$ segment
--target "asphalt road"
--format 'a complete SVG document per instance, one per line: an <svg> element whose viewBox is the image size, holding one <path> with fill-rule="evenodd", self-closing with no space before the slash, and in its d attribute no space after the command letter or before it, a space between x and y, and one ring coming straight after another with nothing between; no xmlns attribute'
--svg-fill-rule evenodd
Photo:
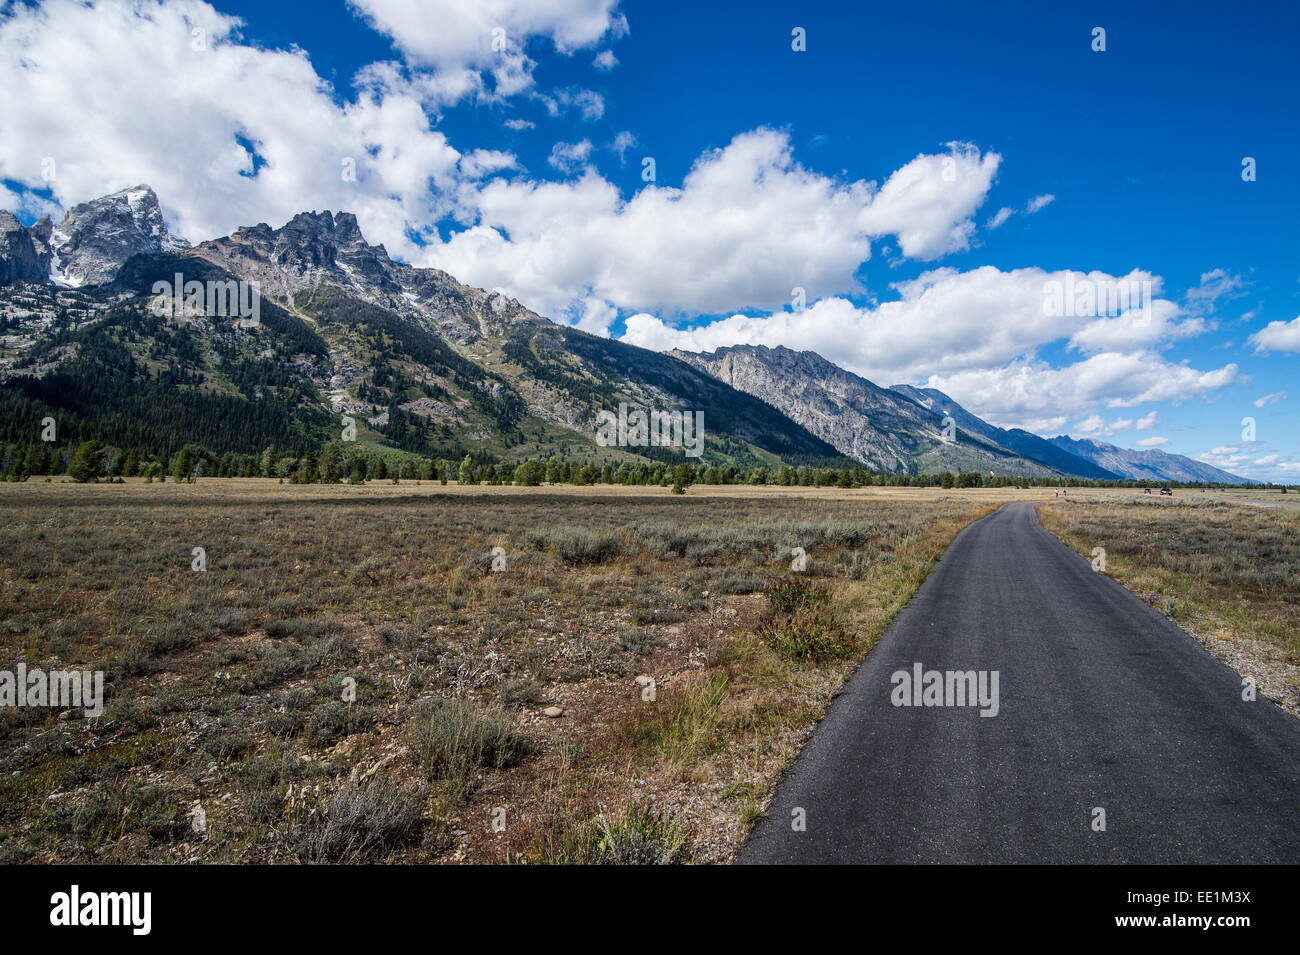
<svg viewBox="0 0 1300 955"><path fill-rule="evenodd" d="M1300 863L1300 722L1263 697L1243 702L1241 679L1157 611L1102 574L1040 527L1031 503L1013 503L964 530L845 687L779 786L766 815L740 851L741 863ZM998 715L981 717L979 706L894 706L896 670L912 674L916 662L929 671L998 671Z"/></svg>

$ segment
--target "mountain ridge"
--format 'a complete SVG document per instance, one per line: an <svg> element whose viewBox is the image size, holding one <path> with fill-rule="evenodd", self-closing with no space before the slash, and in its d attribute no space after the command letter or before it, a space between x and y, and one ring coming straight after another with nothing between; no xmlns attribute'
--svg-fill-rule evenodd
<svg viewBox="0 0 1300 955"><path fill-rule="evenodd" d="M1124 449L1114 445L1092 439L1076 439L1066 435L1059 435L1047 440L1059 447L1079 456L1092 460L1127 479L1139 482L1156 483L1171 481L1240 484L1253 483L1247 479L1182 455L1165 452L1155 448L1139 450Z"/></svg>
<svg viewBox="0 0 1300 955"><path fill-rule="evenodd" d="M193 246L168 232L155 191L142 184L76 205L55 226L47 215L27 228L11 213L0 211L0 288L5 350L0 356L0 378L28 421L38 405L58 407L51 381L83 397L75 412L85 418L119 415L144 392L167 401L157 382L169 381L183 406L199 408L208 393L250 420L260 418L251 403L282 399L294 425L276 440L327 441L330 420L353 415L377 445L458 455L475 447L509 458L550 448L613 462L627 455L661 460L669 450L595 448L596 415L620 404L706 412L706 460L746 466L810 463L839 466L856 463L894 475L971 471L1009 477L1178 480L1169 473L1221 475L1211 480L1242 480L1181 456L1080 445L990 425L935 389L877 385L809 351L736 344L705 353L651 351L553 322L501 293L467 286L442 270L402 264L366 240L352 212L300 211L278 228L260 222ZM253 283L264 305L261 326L244 334L206 314L160 325L143 314L157 305L154 288L179 273L188 279Z"/></svg>
<svg viewBox="0 0 1300 955"><path fill-rule="evenodd" d="M668 411L703 407L706 411L705 460L742 466L812 463L850 465L835 449L757 400L673 358L556 324L501 294L464 285L445 272L393 262L382 245L367 244L352 213L302 212L276 230L263 222L190 247L165 231L152 190L141 187L74 207L55 245L73 255L50 270L58 285L32 280L31 254L7 271L21 273L3 290L7 356L0 363L0 379L18 391L24 419L62 400L48 384L57 379L71 395L64 410L86 417L139 414L137 396L166 374L180 396L195 400L193 392L219 395L246 417L256 417L252 404L273 396L287 400L299 440L327 441L329 416L353 415L365 439L405 450L458 456L471 451L512 459L528 454L571 454L615 464L622 460L680 460L681 448L603 448L595 442L596 413L624 402ZM206 313L158 322L154 289L180 272L184 281L255 283L261 296L262 322L249 330ZM31 229L7 232L20 254L32 250ZM104 242L96 246L93 222L104 223ZM125 419L114 427L130 433Z"/></svg>
<svg viewBox="0 0 1300 955"><path fill-rule="evenodd" d="M1046 439L1022 429L1005 429L992 425L970 412L943 392L932 388L918 388L910 385L896 384L890 388L929 408L939 405L936 413L951 416L960 427L983 436L996 443L1047 465L1078 476L1106 480L1116 480L1122 476L1100 466L1094 462L1053 444Z"/></svg>
<svg viewBox="0 0 1300 955"><path fill-rule="evenodd" d="M1059 477L1064 473L1016 454L958 426L948 437L941 417L908 397L879 386L840 367L812 351L796 351L783 346L739 345L721 347L708 354L675 350L668 353L709 371L730 385L766 401L844 453L880 470L898 473L938 473L944 471L978 470L1017 476Z"/></svg>

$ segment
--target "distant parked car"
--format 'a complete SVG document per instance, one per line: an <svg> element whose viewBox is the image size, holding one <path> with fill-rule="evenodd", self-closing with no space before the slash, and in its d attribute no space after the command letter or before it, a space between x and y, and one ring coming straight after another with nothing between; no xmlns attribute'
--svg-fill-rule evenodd
<svg viewBox="0 0 1300 955"><path fill-rule="evenodd" d="M1173 496L1173 492L1172 489L1166 487L1160 489L1160 495Z"/></svg>

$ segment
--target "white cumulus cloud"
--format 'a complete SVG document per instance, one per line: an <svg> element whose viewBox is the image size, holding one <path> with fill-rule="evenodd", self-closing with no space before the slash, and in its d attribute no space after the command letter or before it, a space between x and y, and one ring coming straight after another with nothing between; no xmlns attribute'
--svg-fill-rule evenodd
<svg viewBox="0 0 1300 955"><path fill-rule="evenodd" d="M548 163L556 169L566 173L575 172L585 164L589 158L592 150L592 143L585 139L576 143L559 142L555 144L548 159Z"/></svg>
<svg viewBox="0 0 1300 955"><path fill-rule="evenodd" d="M1070 432L1072 436L1091 438L1104 438L1116 433L1132 430L1134 423L1132 419L1119 418L1107 423L1102 416L1094 414L1083 420L1076 423Z"/></svg>
<svg viewBox="0 0 1300 955"><path fill-rule="evenodd" d="M411 254L417 247L407 236L408 228L419 230L448 212L447 196L461 180L460 153L431 125L418 96L385 88L378 74L370 74L352 99L341 104L302 51L269 50L244 44L238 37L239 22L198 1L105 0L87 5L69 0L51 0L38 7L10 7L0 29L0 176L34 188L48 187L63 208L143 181L156 188L173 231L197 241L261 221L280 224L302 210L344 209L356 212L372 241L383 241L394 254ZM44 158L54 160L54 180L41 178Z"/></svg>
<svg viewBox="0 0 1300 955"><path fill-rule="evenodd" d="M1216 268L1201 275L1198 285L1186 290L1185 299L1189 306L1212 312L1220 299L1229 299L1239 297L1246 283L1240 276L1221 268Z"/></svg>
<svg viewBox="0 0 1300 955"><path fill-rule="evenodd" d="M861 214L860 220L867 233L873 235L895 234L905 257L927 261L968 249L975 227L971 217L983 203L1001 161L1000 154L990 152L983 155L971 144L951 143L947 155L919 155L891 175Z"/></svg>
<svg viewBox="0 0 1300 955"><path fill-rule="evenodd" d="M676 328L653 314L639 313L626 318L623 340L649 348L711 351L721 346L743 343L811 350L879 384L916 383L934 386L993 423L1044 432L1061 430L1068 420L1094 414L1098 408L1127 408L1164 401L1180 402L1217 391L1239 379L1235 363L1204 371L1166 360L1145 336L1124 341L1123 347L1090 350L1082 360L1056 367L1036 355L1052 343L1069 342L1096 320L1080 316L1054 316L1044 305L1044 289L1051 281L1063 282L1068 274L1032 268L1003 271L986 266L965 272L943 267L894 286L900 298L865 308L838 296L821 299L802 311L785 310L758 315L737 315L689 328ZM1119 278L1096 272L1086 274L1094 282L1117 282ZM1181 332L1167 321L1156 325L1172 335ZM1170 310L1173 304L1157 299L1158 312Z"/></svg>
<svg viewBox="0 0 1300 955"><path fill-rule="evenodd" d="M498 96L512 95L532 87L535 63L525 51L531 39L548 40L562 55L592 47L608 36L617 37L628 32L627 20L617 12L618 0L394 0L351 0L351 6L376 30L390 37L409 63L447 77L454 77L465 92L486 91ZM485 74L494 80L490 91L482 79Z"/></svg>
<svg viewBox="0 0 1300 955"><path fill-rule="evenodd" d="M968 146L953 147L948 154L915 158L877 189L873 182L837 180L808 169L795 160L788 133L762 128L735 136L727 146L701 155L678 188L649 184L627 200L614 185L589 168L571 183L498 180L460 193L461 205L479 212L474 226L430 246L420 259L481 287L500 286L544 314L570 316L590 294L622 310L680 314L718 314L734 308L778 308L803 288L806 299L861 291L854 273L870 256L870 240L897 228L904 254L925 257L962 245L973 226L969 218L985 192L1000 158ZM553 157L560 167L575 171L588 158L560 152ZM952 183L943 177L955 169Z"/></svg>
<svg viewBox="0 0 1300 955"><path fill-rule="evenodd" d="M1300 352L1300 316L1290 321L1274 321L1254 333L1248 338L1247 343L1253 346L1256 352L1276 351L1291 352Z"/></svg>

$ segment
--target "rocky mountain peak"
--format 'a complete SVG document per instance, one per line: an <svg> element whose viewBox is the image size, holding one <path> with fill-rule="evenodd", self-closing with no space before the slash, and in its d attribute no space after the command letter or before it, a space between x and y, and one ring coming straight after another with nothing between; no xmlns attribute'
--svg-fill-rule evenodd
<svg viewBox="0 0 1300 955"><path fill-rule="evenodd" d="M51 255L49 245L51 226L47 215L29 228L23 226L14 214L0 209L0 286L17 281L45 282L48 278Z"/></svg>
<svg viewBox="0 0 1300 955"><path fill-rule="evenodd" d="M311 250L322 258L322 262L330 262L338 251L349 251L374 250L378 248L370 246L366 243L354 214L340 211L337 215L328 210L321 212L299 212L281 229L276 232L278 246L283 249L293 246Z"/></svg>
<svg viewBox="0 0 1300 955"><path fill-rule="evenodd" d="M416 267L392 260L382 244L370 245L365 238L353 213L325 211L299 212L278 230L264 223L239 229L231 235L201 243L190 253L241 277L258 282L262 295L294 304L300 292L308 291L307 301L314 297L316 286L332 285L351 296L435 327L441 335L465 345L476 342L494 325L499 333L521 322L547 321L501 293L465 286L440 269Z"/></svg>
<svg viewBox="0 0 1300 955"><path fill-rule="evenodd" d="M188 242L169 233L165 225L158 197L148 185L139 185L71 207L57 227L51 230L47 243L53 254L53 270L51 274L55 281L72 286L102 284L112 280L120 268L132 255L176 251L190 247Z"/></svg>
<svg viewBox="0 0 1300 955"><path fill-rule="evenodd" d="M394 276L395 266L382 245L370 245L364 237L354 213L324 211L297 212L283 227L276 229L264 223L239 229L231 235L201 243L195 253L235 273L260 283L263 293L289 298L298 291L325 281L351 288L368 296L374 293L380 300L400 295L402 288Z"/></svg>
<svg viewBox="0 0 1300 955"><path fill-rule="evenodd" d="M769 375L778 370L783 375L816 375L825 378L837 378L848 374L815 352L804 350L795 350L782 345L771 347L759 344L738 344L731 346L721 346L707 356L710 373L734 385L734 381ZM670 354L703 368L698 359L702 356L674 349Z"/></svg>

